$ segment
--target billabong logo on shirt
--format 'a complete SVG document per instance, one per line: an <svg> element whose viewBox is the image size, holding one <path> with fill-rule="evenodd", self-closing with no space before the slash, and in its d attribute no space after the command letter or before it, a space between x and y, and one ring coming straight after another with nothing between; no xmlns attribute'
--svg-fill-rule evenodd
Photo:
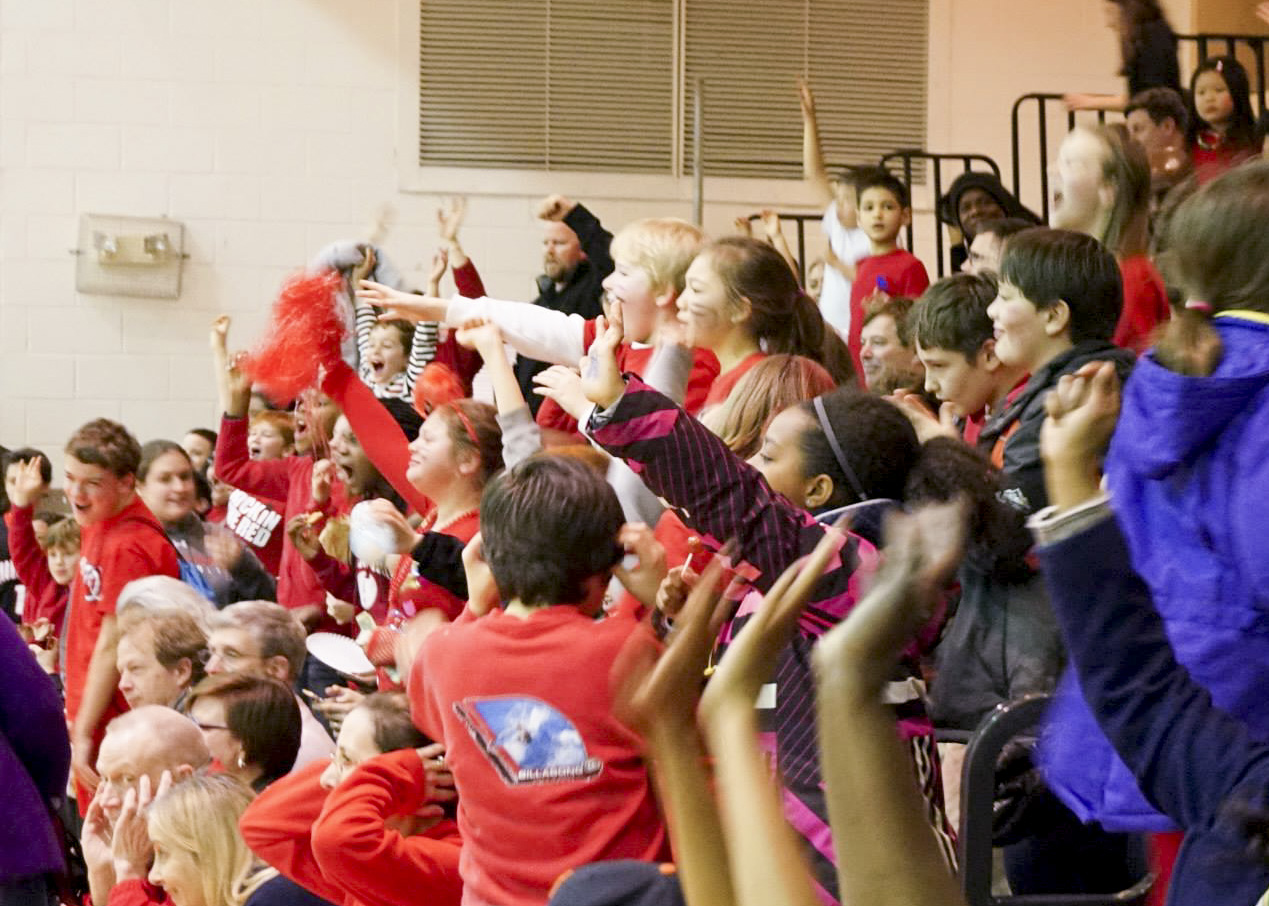
<svg viewBox="0 0 1269 906"><path fill-rule="evenodd" d="M79 576L85 591L85 602L96 602L102 600L102 577L100 568L88 562L85 558L81 557L79 561Z"/></svg>
<svg viewBox="0 0 1269 906"><path fill-rule="evenodd" d="M454 712L465 724L473 739L485 754L504 781L510 785L593 779L602 769L602 761L589 757L579 731L571 720L547 703L533 697L472 697L453 704Z"/></svg>

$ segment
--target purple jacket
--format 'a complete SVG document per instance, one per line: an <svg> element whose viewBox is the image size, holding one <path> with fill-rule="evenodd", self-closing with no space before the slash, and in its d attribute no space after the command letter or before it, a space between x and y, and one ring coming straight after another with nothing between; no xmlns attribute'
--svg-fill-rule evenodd
<svg viewBox="0 0 1269 906"><path fill-rule="evenodd" d="M0 620L0 666L5 680L0 683L0 811L5 817L0 823L0 883L64 869L61 844L49 814L49 802L65 797L71 753L62 701L51 678L42 670L9 619Z"/></svg>
<svg viewBox="0 0 1269 906"><path fill-rule="evenodd" d="M1148 355L1142 358L1125 388L1122 414L1105 467L1113 504L1136 569L1148 585L1178 659L1211 695L1216 705L1244 722L1255 739L1269 740L1269 554L1269 320L1262 315L1219 315L1213 322L1224 344L1224 357L1212 377L1188 377L1169 372ZM1053 788L1082 819L1096 819L1114 830L1158 830L1173 826L1145 801L1126 766L1113 753L1068 674L1053 710L1043 756Z"/></svg>

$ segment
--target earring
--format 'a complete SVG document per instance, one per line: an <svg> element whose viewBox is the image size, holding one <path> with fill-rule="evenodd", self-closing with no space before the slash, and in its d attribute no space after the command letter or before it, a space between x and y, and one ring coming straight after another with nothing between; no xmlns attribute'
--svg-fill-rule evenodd
<svg viewBox="0 0 1269 906"><path fill-rule="evenodd" d="M239 770L245 769L246 765L244 754L240 752L237 758L237 766Z"/></svg>

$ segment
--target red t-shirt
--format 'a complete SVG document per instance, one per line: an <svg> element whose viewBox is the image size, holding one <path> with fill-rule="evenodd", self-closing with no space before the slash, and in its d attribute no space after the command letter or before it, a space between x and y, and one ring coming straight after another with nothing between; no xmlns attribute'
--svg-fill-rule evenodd
<svg viewBox="0 0 1269 906"><path fill-rule="evenodd" d="M1148 347L1151 336L1157 325L1169 319L1171 314L1166 287L1162 278L1147 255L1142 254L1128 257L1119 262L1123 284L1123 307L1112 340L1115 345L1140 353Z"/></svg>
<svg viewBox="0 0 1269 906"><path fill-rule="evenodd" d="M426 637L409 678L409 694L415 722L433 738L444 740L459 796L458 819L464 842L460 871L465 886L464 903L539 906L547 902L551 884L566 870L592 862L616 859L663 860L668 854L666 832L658 811L638 735L614 718L615 669L627 644L655 644L647 631L629 617L615 616L597 621L566 605L542 608L525 619L498 610L479 619L446 625Z"/></svg>
<svg viewBox="0 0 1269 906"><path fill-rule="evenodd" d="M90 664L104 617L114 613L119 593L129 581L152 575L165 575L179 579L179 562L175 549L160 524L138 496L119 513L105 521L82 528L78 572L71 584L70 602L66 618L64 667L68 718L73 724L79 709ZM98 734L110 719L127 710L126 702L116 688L111 704L98 723Z"/></svg>
<svg viewBox="0 0 1269 906"><path fill-rule="evenodd" d="M859 262L851 286L850 311L850 334L847 341L855 366L856 374L863 375L862 364L859 357L861 346L860 336L864 319L863 301L878 288L892 297L900 296L916 298L928 288L930 282L924 264L915 256L902 248L885 254L871 256Z"/></svg>
<svg viewBox="0 0 1269 906"><path fill-rule="evenodd" d="M710 388L705 404L706 407L722 404L743 376L766 357L766 353L759 351L750 354L724 374L719 375Z"/></svg>

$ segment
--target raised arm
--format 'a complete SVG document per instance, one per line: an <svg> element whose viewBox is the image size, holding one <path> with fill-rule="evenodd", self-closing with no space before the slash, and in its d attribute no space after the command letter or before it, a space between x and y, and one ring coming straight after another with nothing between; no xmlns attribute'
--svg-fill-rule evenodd
<svg viewBox="0 0 1269 906"><path fill-rule="evenodd" d="M869 591L848 618L824 636L814 652L820 748L842 902L872 904L876 906L956 906L964 901L931 830L925 801L916 781L910 754L896 730L894 709L884 703L882 691L904 649L936 608L943 582L959 561L959 541L964 532L964 517L954 505L920 510L915 516L896 518L888 529L884 566Z"/></svg>
<svg viewBox="0 0 1269 906"><path fill-rule="evenodd" d="M23 622L31 623L42 614L31 615L30 610L37 601L42 601L54 591L56 584L48 567L47 555L40 548L33 527L34 507L45 487L40 471L41 456L9 466L17 471L9 491L10 510L4 516L9 532L8 543L10 553L20 581L27 588L26 609Z"/></svg>
<svg viewBox="0 0 1269 906"><path fill-rule="evenodd" d="M798 86L803 127L803 180L816 192L818 205L826 205L833 200L834 196L824 163L814 96L809 83L803 79L798 79Z"/></svg>
<svg viewBox="0 0 1269 906"><path fill-rule="evenodd" d="M503 431L503 459L508 468L542 450L541 433L524 398L514 372L504 353L502 335L495 323L485 321L473 321L458 330L454 338L461 346L477 351L485 363L485 370L490 378L497 408L497 419Z"/></svg>

